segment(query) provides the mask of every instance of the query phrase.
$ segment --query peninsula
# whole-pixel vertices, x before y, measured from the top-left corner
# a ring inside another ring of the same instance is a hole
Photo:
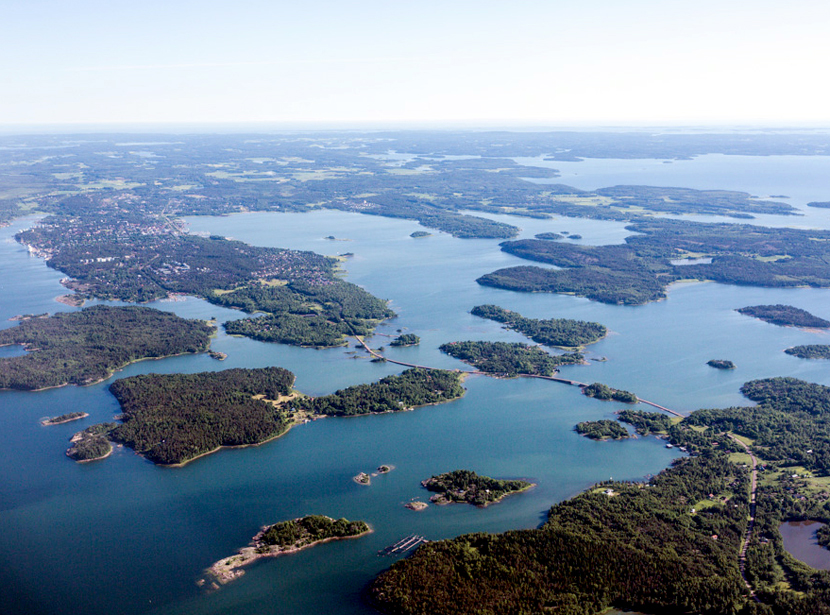
[[[85,412],[73,412],[45,419],[41,421],[41,425],[46,426],[57,425],[82,419],[87,417],[90,415]]]
[[[240,549],[237,554],[218,561],[208,568],[204,578],[199,581],[199,585],[209,584],[215,589],[243,575],[243,568],[261,558],[279,556],[294,553],[319,544],[336,540],[361,537],[372,531],[369,525],[362,521],[349,521],[343,517],[337,520],[321,515],[309,515],[297,519],[281,522],[265,527],[254,536],[249,546]]]

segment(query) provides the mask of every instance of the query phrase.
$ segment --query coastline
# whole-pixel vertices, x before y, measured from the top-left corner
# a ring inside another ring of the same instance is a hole
[[[242,576],[246,572],[242,569],[260,559],[293,554],[318,545],[336,541],[359,538],[375,532],[370,525],[366,531],[351,536],[331,537],[314,541],[301,545],[294,545],[286,547],[276,546],[269,546],[262,552],[263,545],[259,543],[262,537],[271,525],[262,528],[253,538],[249,545],[238,550],[236,554],[219,560],[206,569],[203,576],[196,583],[200,588],[208,584],[214,590]]]

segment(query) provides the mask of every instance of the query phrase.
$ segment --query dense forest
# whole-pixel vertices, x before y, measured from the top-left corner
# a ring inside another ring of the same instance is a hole
[[[542,529],[512,531],[501,534],[473,534],[423,545],[408,559],[398,562],[374,581],[369,592],[375,605],[384,613],[403,614],[530,613],[553,612],[569,615],[591,615],[611,606],[648,612],[738,613],[746,601],[737,562],[737,553],[748,510],[746,473],[722,457],[685,459],[645,484],[609,483],[553,507]],[[734,492],[730,506],[714,506],[692,515],[689,508],[709,494],[728,491]]]
[[[676,425],[666,415],[626,410],[619,415],[642,434],[668,431],[671,442],[693,451],[693,457],[682,458],[645,484],[608,482],[553,507],[542,529],[515,531],[497,535],[474,534],[424,545],[411,558],[397,563],[374,581],[369,592],[376,607],[387,614],[548,612],[589,615],[610,607],[647,612],[761,615],[830,615],[830,572],[813,570],[785,552],[778,526],[782,521],[812,519],[830,522],[830,495],[824,478],[811,478],[810,471],[826,476],[830,418],[830,388],[786,377],[747,382],[741,391],[758,406],[697,411]],[[744,449],[725,436],[732,432],[747,439],[761,463],[755,519],[746,557],[745,576],[754,589],[759,601],[749,600],[738,568],[740,540],[747,526],[749,484]],[[822,530],[822,540],[827,540],[830,531]]]
[[[203,321],[183,319],[171,313],[144,307],[113,307],[100,305],[69,313],[57,313],[47,318],[32,318],[22,321],[18,326],[0,330],[0,345],[21,344],[29,351],[24,355],[0,359],[0,389],[33,390],[70,384],[85,385],[107,378],[115,371],[135,361],[204,351],[208,348],[214,328]]]
[[[830,359],[830,345],[801,345],[789,348],[788,348],[783,351],[787,354],[801,358],[810,359]]]
[[[482,507],[497,502],[507,495],[525,490],[534,485],[524,480],[501,480],[479,475],[469,470],[456,470],[451,472],[435,475],[421,482],[422,486],[428,490],[436,493],[429,499],[436,504],[461,503],[467,503]]]
[[[636,395],[628,391],[613,388],[601,383],[593,383],[582,388],[582,393],[587,396],[606,401],[617,401],[627,403],[637,403],[638,399]]]
[[[628,431],[616,421],[605,419],[594,421],[586,421],[578,423],[574,428],[576,432],[589,438],[597,440],[614,439],[624,439],[629,437]]]
[[[813,328],[830,328],[830,321],[815,316],[804,310],[787,305],[779,304],[774,305],[761,305],[744,307],[736,310],[739,313],[757,318],[769,323],[781,326],[791,326]]]
[[[560,365],[581,364],[584,360],[580,353],[570,353],[558,355],[551,355],[537,347],[519,343],[474,341],[464,341],[447,343],[440,346],[440,350],[453,357],[469,364],[481,371],[495,376],[514,377],[521,375],[533,375],[552,376]]]
[[[502,242],[502,250],[525,259],[554,265],[560,269],[549,269],[533,266],[517,266],[498,270],[478,278],[480,284],[509,290],[550,292],[574,294],[605,303],[635,305],[665,298],[665,289],[670,283],[682,279],[709,280],[732,284],[774,287],[792,287],[797,286],[830,287],[830,232],[729,224],[708,224],[678,220],[638,218],[626,228],[634,233],[621,245],[586,246],[541,239]],[[695,262],[695,258],[706,258],[709,262]]]
[[[121,422],[107,434],[110,439],[128,446],[155,463],[162,464],[180,464],[221,447],[257,444],[280,434],[289,428],[291,420],[286,411],[258,397],[274,401],[289,393],[294,380],[294,375],[280,367],[255,369],[234,369],[193,374],[148,374],[118,380],[109,387],[122,408]]]
[[[402,411],[429,404],[441,403],[461,397],[464,393],[461,383],[461,376],[458,372],[413,368],[396,375],[388,376],[375,383],[357,385],[346,388],[329,395],[313,398],[307,397],[299,398],[293,402],[293,407],[318,414],[332,416],[351,416],[365,414]]]
[[[593,343],[604,337],[607,332],[606,327],[598,323],[569,319],[536,319],[524,317],[516,312],[510,311],[494,305],[481,305],[473,308],[471,312],[473,315],[503,323],[506,328],[517,331],[528,337],[537,343],[555,347],[574,348]]]

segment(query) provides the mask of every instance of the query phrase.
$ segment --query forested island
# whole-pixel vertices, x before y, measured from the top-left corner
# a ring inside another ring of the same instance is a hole
[[[473,315],[503,323],[506,328],[519,332],[540,344],[556,347],[567,348],[578,348],[595,342],[603,338],[607,332],[606,327],[598,323],[569,319],[541,319],[527,318],[515,312],[493,305],[481,305],[473,308],[471,312]]]
[[[239,550],[237,554],[218,561],[207,569],[205,578],[199,581],[199,585],[209,583],[216,586],[230,582],[244,574],[243,567],[263,557],[273,557],[293,553],[318,544],[335,540],[360,537],[373,531],[365,521],[350,521],[344,518],[336,520],[323,515],[309,515],[297,519],[281,522],[265,527],[254,536],[250,545]]]
[[[830,345],[801,345],[789,348],[784,350],[785,353],[797,357],[807,359],[830,359]]]
[[[804,310],[787,305],[779,304],[774,305],[765,305],[749,306],[735,310],[742,314],[754,317],[769,323],[781,326],[791,326],[809,328],[830,328],[830,321],[818,317]]]
[[[161,358],[180,354],[206,351],[215,329],[204,321],[183,319],[171,313],[144,307],[113,307],[100,305],[69,313],[57,313],[47,318],[32,318],[24,320],[17,326],[0,330],[0,345],[22,344],[28,352],[24,355],[0,359],[0,389],[34,390],[71,384],[88,385],[108,378],[116,371],[135,361]]]
[[[601,383],[593,383],[587,386],[581,388],[584,395],[605,401],[617,401],[627,403],[637,403],[638,399],[636,395],[628,391],[613,388]]]
[[[166,465],[182,464],[224,446],[257,445],[281,434],[300,418],[285,409],[285,397],[291,393],[294,375],[286,369],[273,367],[254,369],[234,369],[193,374],[149,374],[117,380],[109,388],[122,407],[121,424],[110,423],[106,433],[97,435],[124,444],[155,463]]]
[[[812,569],[785,552],[778,528],[783,521],[811,519],[830,522],[830,493],[827,486],[830,467],[830,388],[786,377],[747,382],[741,390],[757,406],[696,411],[676,425],[654,413],[623,411],[619,418],[635,425],[640,434],[667,430],[670,441],[691,451],[693,456],[681,459],[646,483],[606,482],[550,509],[547,521],[541,529],[512,531],[501,534],[472,534],[421,546],[412,557],[395,564],[374,581],[369,591],[375,606],[385,613],[401,614],[430,613],[439,614],[548,612],[575,614],[596,613],[610,607],[647,612],[736,613],[743,615],[827,615],[830,611],[830,572]],[[756,455],[761,474],[755,493],[754,526],[746,526],[750,510],[750,479],[745,445]],[[746,559],[739,567],[742,538],[748,536]],[[747,582],[757,598],[748,596]]]
[[[80,462],[105,457],[111,450],[110,441],[124,444],[154,463],[164,465],[180,465],[223,447],[256,445],[277,437],[295,425],[320,416],[343,416],[408,410],[418,406],[441,403],[460,397],[464,393],[460,373],[441,370],[411,369],[373,383],[353,386],[319,398],[304,397],[292,392],[294,376],[290,371],[277,367],[252,369],[241,368],[193,374],[148,374],[118,380],[109,387],[121,406],[121,422],[96,425],[76,434],[67,455]]]
[[[638,218],[625,228],[636,234],[627,237],[624,244],[593,246],[538,239],[508,241],[501,244],[502,250],[519,257],[556,266],[561,269],[549,269],[536,266],[515,266],[495,271],[477,279],[480,284],[509,290],[574,294],[604,303],[637,305],[665,298],[666,287],[673,282],[684,279],[707,280],[731,284],[771,287],[830,287],[830,231],[818,231],[730,224],[710,224],[679,220]],[[671,261],[703,257],[710,260],[693,264],[675,264]]]
[[[411,368],[398,375],[388,376],[375,383],[356,385],[339,390],[332,394],[315,398],[301,397],[292,401],[292,408],[319,415],[334,416],[352,416],[366,414],[405,411],[421,406],[446,402],[461,397],[464,393],[461,374],[451,371],[415,368]]]
[[[605,419],[595,421],[587,421],[578,423],[574,429],[579,434],[595,440],[617,439],[624,439],[629,437],[628,431],[616,421]]]
[[[519,343],[475,341],[449,342],[439,347],[441,351],[472,366],[481,371],[494,376],[509,377],[516,377],[520,375],[531,375],[550,376],[554,374],[559,366],[584,363],[584,357],[578,353],[569,353],[558,355],[551,355],[537,347]]]
[[[436,504],[467,503],[481,507],[485,507],[502,499],[508,495],[530,489],[534,484],[521,480],[501,480],[479,475],[469,470],[457,470],[431,477],[421,482],[423,488],[436,493],[429,499]]]
[[[420,344],[420,337],[414,334],[403,334],[400,335],[390,342],[390,346],[397,347],[402,347],[415,346]]]
[[[735,363],[729,360],[717,359],[713,359],[706,362],[708,366],[715,368],[720,369],[736,369]]]

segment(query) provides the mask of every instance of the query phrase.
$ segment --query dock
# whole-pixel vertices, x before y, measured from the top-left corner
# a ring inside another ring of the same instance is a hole
[[[430,542],[422,536],[415,535],[413,534],[406,537],[378,552],[378,555],[398,555],[403,554],[415,548],[421,544]]]

